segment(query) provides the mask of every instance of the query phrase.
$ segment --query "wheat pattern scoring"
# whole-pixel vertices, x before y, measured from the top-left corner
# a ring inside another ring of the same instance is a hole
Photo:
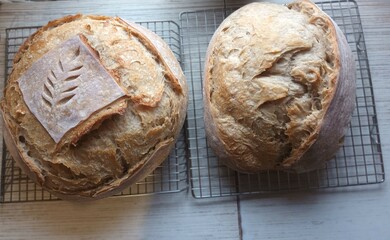
[[[52,109],[52,108],[61,106],[69,102],[76,94],[76,90],[79,86],[78,79],[81,75],[83,66],[79,61],[80,52],[80,48],[78,48],[73,58],[69,61],[62,61],[60,58],[54,69],[50,71],[43,86],[43,93],[41,94],[43,101],[45,105]]]

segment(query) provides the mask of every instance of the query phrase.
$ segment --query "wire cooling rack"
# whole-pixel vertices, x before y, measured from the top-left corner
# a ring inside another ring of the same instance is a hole
[[[174,148],[167,159],[145,179],[133,185],[116,196],[143,195],[148,194],[178,192],[187,189],[186,145],[185,131],[183,130]],[[0,189],[0,203],[33,201],[54,200],[59,200],[57,198],[41,188],[29,179],[16,165],[6,148],[3,145],[3,152],[1,164]],[[175,22],[169,21],[155,21],[151,22],[144,22],[138,23],[153,31],[164,39],[168,44],[174,53],[179,62],[181,58],[180,39],[180,28]],[[39,27],[23,27],[21,28],[11,28],[6,30],[6,77],[11,72],[14,55],[20,46],[26,39],[29,36],[36,31]]]
[[[215,9],[182,13],[180,17],[182,37],[182,54],[183,66],[190,88],[190,98],[187,116],[188,123],[187,132],[189,151],[189,175],[192,193],[195,198],[204,198],[257,193],[313,189],[371,184],[384,182],[385,177],[372,85],[363,32],[358,7],[355,1],[345,1],[332,1],[317,3],[323,10],[335,20],[345,34],[356,59],[357,71],[357,89],[356,106],[349,129],[345,137],[345,143],[334,158],[327,163],[326,167],[309,173],[299,174],[288,173],[280,171],[267,171],[256,174],[243,174],[230,169],[221,163],[208,146],[204,128],[203,115],[202,82],[203,65],[208,44],[216,29],[226,16],[233,12],[236,8]]]

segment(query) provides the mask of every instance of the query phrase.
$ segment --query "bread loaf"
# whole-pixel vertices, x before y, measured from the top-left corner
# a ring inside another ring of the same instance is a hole
[[[89,15],[72,15],[50,22],[27,39],[15,56],[13,68],[8,80],[1,103],[1,107],[5,124],[5,141],[12,156],[31,179],[55,195],[67,199],[97,199],[109,196],[140,180],[145,177],[166,159],[178,136],[185,119],[187,100],[187,87],[185,78],[175,57],[165,42],[155,34],[136,24],[117,18]]]
[[[205,117],[206,132],[209,144],[217,155],[230,167],[242,172],[257,172],[263,170],[281,170],[297,172],[303,172],[322,167],[326,161],[333,157],[343,142],[343,138],[354,108],[355,98],[355,65],[352,53],[342,32],[329,16],[308,0],[298,0],[286,6],[267,3],[252,3],[241,8],[225,19],[216,31],[209,45],[205,62],[204,93]]]

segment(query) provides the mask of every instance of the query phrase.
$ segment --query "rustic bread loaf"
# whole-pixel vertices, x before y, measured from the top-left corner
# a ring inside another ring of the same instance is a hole
[[[117,18],[88,15],[73,15],[50,22],[27,39],[15,56],[14,65],[6,86],[1,104],[5,126],[5,141],[13,157],[30,178],[55,195],[67,199],[98,199],[114,194],[145,177],[166,159],[176,140],[184,122],[187,103],[187,87],[185,78],[175,57],[165,42],[152,32],[136,24]]]
[[[335,154],[343,142],[343,138],[354,108],[355,96],[355,67],[352,53],[344,36],[336,24],[314,4],[307,0],[300,0],[286,6],[266,3],[254,3],[244,6],[225,19],[215,33],[209,45],[205,65],[204,94],[206,132],[209,144],[215,152],[228,166],[243,172],[255,172],[263,170],[282,170],[300,172],[309,171],[320,167]]]

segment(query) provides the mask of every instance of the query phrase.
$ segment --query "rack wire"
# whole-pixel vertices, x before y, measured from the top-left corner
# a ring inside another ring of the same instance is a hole
[[[185,131],[182,130],[174,148],[167,159],[162,164],[143,180],[131,186],[119,194],[114,197],[121,196],[147,195],[149,194],[178,192],[187,189],[188,185],[187,180],[186,151],[186,144]],[[1,164],[0,183],[0,203],[37,201],[52,200],[59,200],[57,198],[37,185],[27,177],[15,163],[3,144],[3,152]],[[181,60],[180,37],[180,29],[177,23],[170,21],[154,21],[150,22],[140,22],[139,24],[153,31],[167,42],[170,47],[179,61]],[[14,55],[18,50],[19,46],[40,27],[22,27],[20,28],[12,28],[6,29],[6,77],[11,72]]]
[[[236,8],[215,9],[189,12],[185,12],[180,15],[183,68],[190,87],[190,98],[187,116],[187,132],[189,152],[189,176],[192,193],[195,198],[204,198],[259,193],[302,190],[361,185],[380,183],[384,181],[385,177],[373,90],[363,31],[358,7],[355,1],[342,0],[340,1],[330,1],[317,3],[326,13],[334,19],[345,34],[356,60],[357,93],[356,100],[356,106],[349,129],[345,137],[344,145],[333,159],[327,162],[324,168],[307,173],[300,174],[288,173],[280,171],[266,171],[256,174],[243,174],[230,169],[221,163],[208,146],[203,123],[202,75],[207,46],[216,29],[227,15],[233,12]]]

